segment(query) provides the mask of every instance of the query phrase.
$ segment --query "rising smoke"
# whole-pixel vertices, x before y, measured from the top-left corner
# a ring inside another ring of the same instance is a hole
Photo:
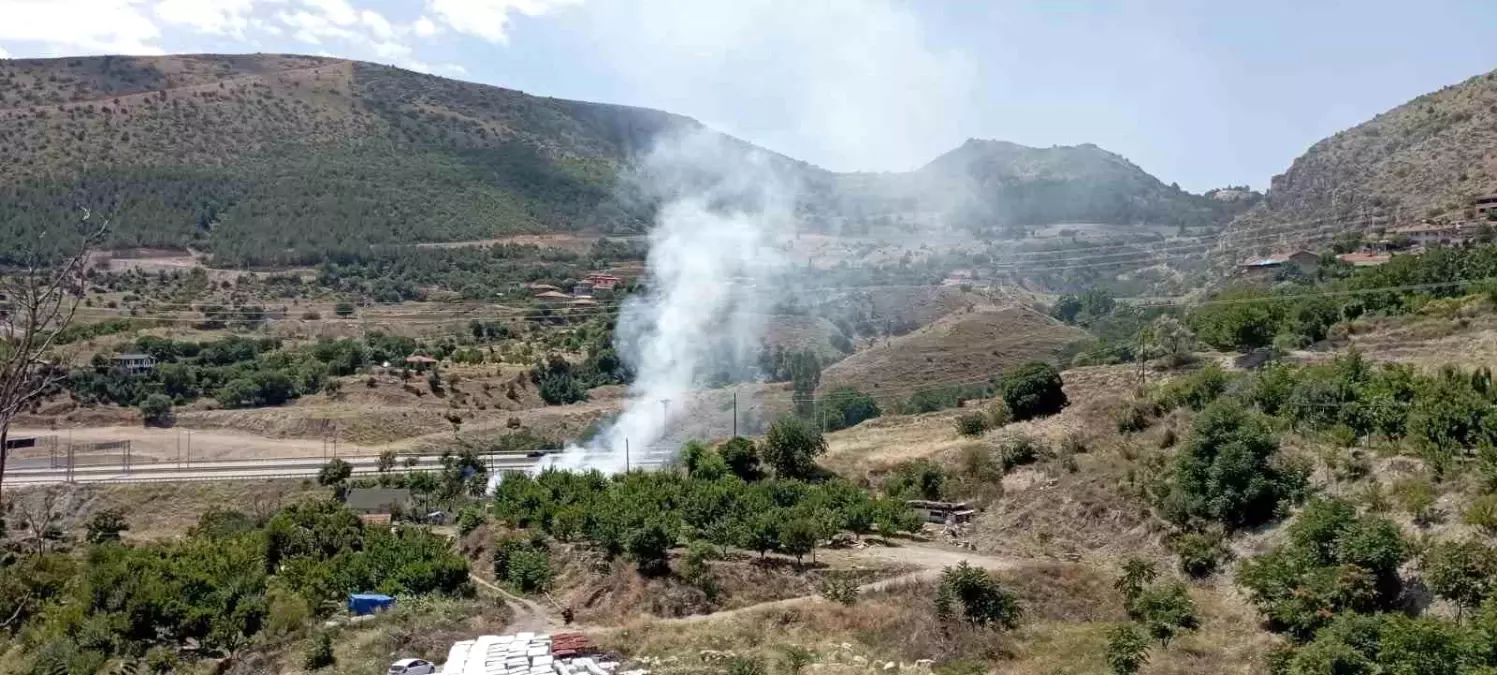
[[[715,128],[758,140],[839,169],[905,168],[954,144],[961,132],[952,112],[963,110],[972,72],[964,58],[928,47],[920,22],[897,0],[740,0],[729,3],[683,3],[670,0],[590,4],[579,29],[592,31],[595,46],[644,104],[698,116]],[[616,471],[632,467],[666,462],[679,448],[664,442],[675,418],[687,411],[686,401],[711,372],[747,372],[764,337],[765,317],[789,289],[818,285],[803,265],[792,270],[781,250],[797,230],[798,205],[808,177],[825,182],[831,175],[699,127],[661,137],[628,180],[663,204],[651,233],[644,292],[623,305],[615,335],[617,350],[636,373],[624,412],[588,443],[550,457],[549,466]]]
[[[630,466],[657,466],[670,458],[677,448],[660,444],[669,426],[708,372],[725,369],[740,372],[749,368],[764,330],[764,319],[781,287],[786,263],[773,244],[793,230],[798,179],[783,160],[735,142],[709,130],[695,127],[658,139],[631,179],[641,191],[664,202],[650,235],[645,292],[630,297],[621,308],[615,333],[616,350],[636,374],[624,412],[585,446],[574,446],[551,458],[549,466],[618,472]]]

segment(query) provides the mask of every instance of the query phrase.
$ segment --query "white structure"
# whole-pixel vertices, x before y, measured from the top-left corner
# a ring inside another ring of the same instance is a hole
[[[612,675],[619,664],[611,662],[599,662],[590,658],[557,658],[552,655],[552,639],[550,634],[519,633],[514,635],[495,636],[490,635],[455,643],[449,650],[447,660],[440,671],[441,675]]]

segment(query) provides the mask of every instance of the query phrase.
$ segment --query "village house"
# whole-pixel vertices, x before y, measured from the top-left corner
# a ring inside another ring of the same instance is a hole
[[[586,279],[586,283],[590,284],[592,289],[598,291],[612,291],[621,283],[621,279],[613,275],[601,273],[590,273]]]
[[[1497,195],[1491,195],[1489,196],[1479,197],[1473,200],[1473,206],[1478,218],[1487,219],[1491,219],[1497,216]]]
[[[153,370],[155,363],[154,358],[148,354],[136,353],[127,353],[115,356],[113,360],[114,368],[132,376],[141,376],[149,374]]]
[[[946,502],[926,500],[908,500],[908,505],[922,516],[925,521],[930,523],[950,525],[969,523],[976,512],[965,502]]]
[[[594,288],[593,283],[586,281],[582,281],[573,286],[572,296],[579,298],[591,298]]]
[[[438,359],[425,355],[410,355],[404,360],[411,369],[419,371],[423,371],[434,366],[438,363]]]
[[[1242,272],[1251,276],[1274,275],[1278,270],[1288,267],[1293,267],[1306,274],[1313,274],[1318,270],[1319,262],[1319,255],[1306,250],[1297,250],[1289,253],[1278,253],[1265,257],[1248,260],[1240,265]]]
[[[1417,225],[1394,228],[1385,233],[1390,237],[1406,237],[1412,244],[1420,246],[1429,246],[1439,244],[1459,244],[1463,242],[1465,237],[1460,226],[1435,223],[1422,223]]]
[[[535,298],[542,303],[551,304],[566,302],[571,300],[573,296],[557,291],[548,291],[536,294]]]
[[[1337,259],[1343,263],[1357,267],[1377,266],[1387,263],[1392,257],[1390,253],[1375,251],[1360,251],[1338,255]]]
[[[348,491],[345,503],[348,509],[359,516],[367,524],[389,525],[395,515],[403,513],[411,500],[411,494],[408,489],[386,488],[355,488]]]

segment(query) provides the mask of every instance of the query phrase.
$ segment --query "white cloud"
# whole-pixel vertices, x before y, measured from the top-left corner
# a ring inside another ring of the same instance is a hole
[[[359,22],[359,12],[346,0],[301,0],[301,2],[319,16],[334,24],[341,26],[348,26]]]
[[[9,53],[2,47],[0,47],[0,59],[10,58]]]
[[[378,13],[371,10],[365,9],[360,12],[360,21],[370,32],[374,37],[383,40],[388,40],[394,37],[397,32],[390,22]]]
[[[491,42],[502,43],[507,41],[507,27],[512,14],[517,13],[527,16],[539,16],[565,6],[577,4],[582,0],[427,0],[427,7],[431,14],[455,31],[484,39]]]
[[[231,36],[243,39],[245,30],[251,25],[251,15],[258,0],[156,0],[153,9],[155,16],[166,23],[183,26],[199,33]]]
[[[436,34],[440,28],[426,16],[421,16],[416,20],[412,26],[414,33],[419,37],[430,37]]]
[[[0,0],[0,39],[8,42],[39,43],[41,52],[48,55],[121,53],[132,54],[151,54],[163,52],[157,43],[162,31],[148,15],[143,0]]]
[[[293,38],[301,42],[321,46],[323,39],[340,39],[358,42],[362,40],[360,35],[353,31],[339,26],[324,15],[299,10],[294,12],[279,12],[276,17],[291,30]]]

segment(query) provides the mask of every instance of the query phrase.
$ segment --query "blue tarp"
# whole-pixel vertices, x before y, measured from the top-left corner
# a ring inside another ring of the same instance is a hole
[[[348,610],[352,613],[358,615],[365,615],[389,609],[394,604],[394,598],[381,594],[350,594],[348,601]]]

